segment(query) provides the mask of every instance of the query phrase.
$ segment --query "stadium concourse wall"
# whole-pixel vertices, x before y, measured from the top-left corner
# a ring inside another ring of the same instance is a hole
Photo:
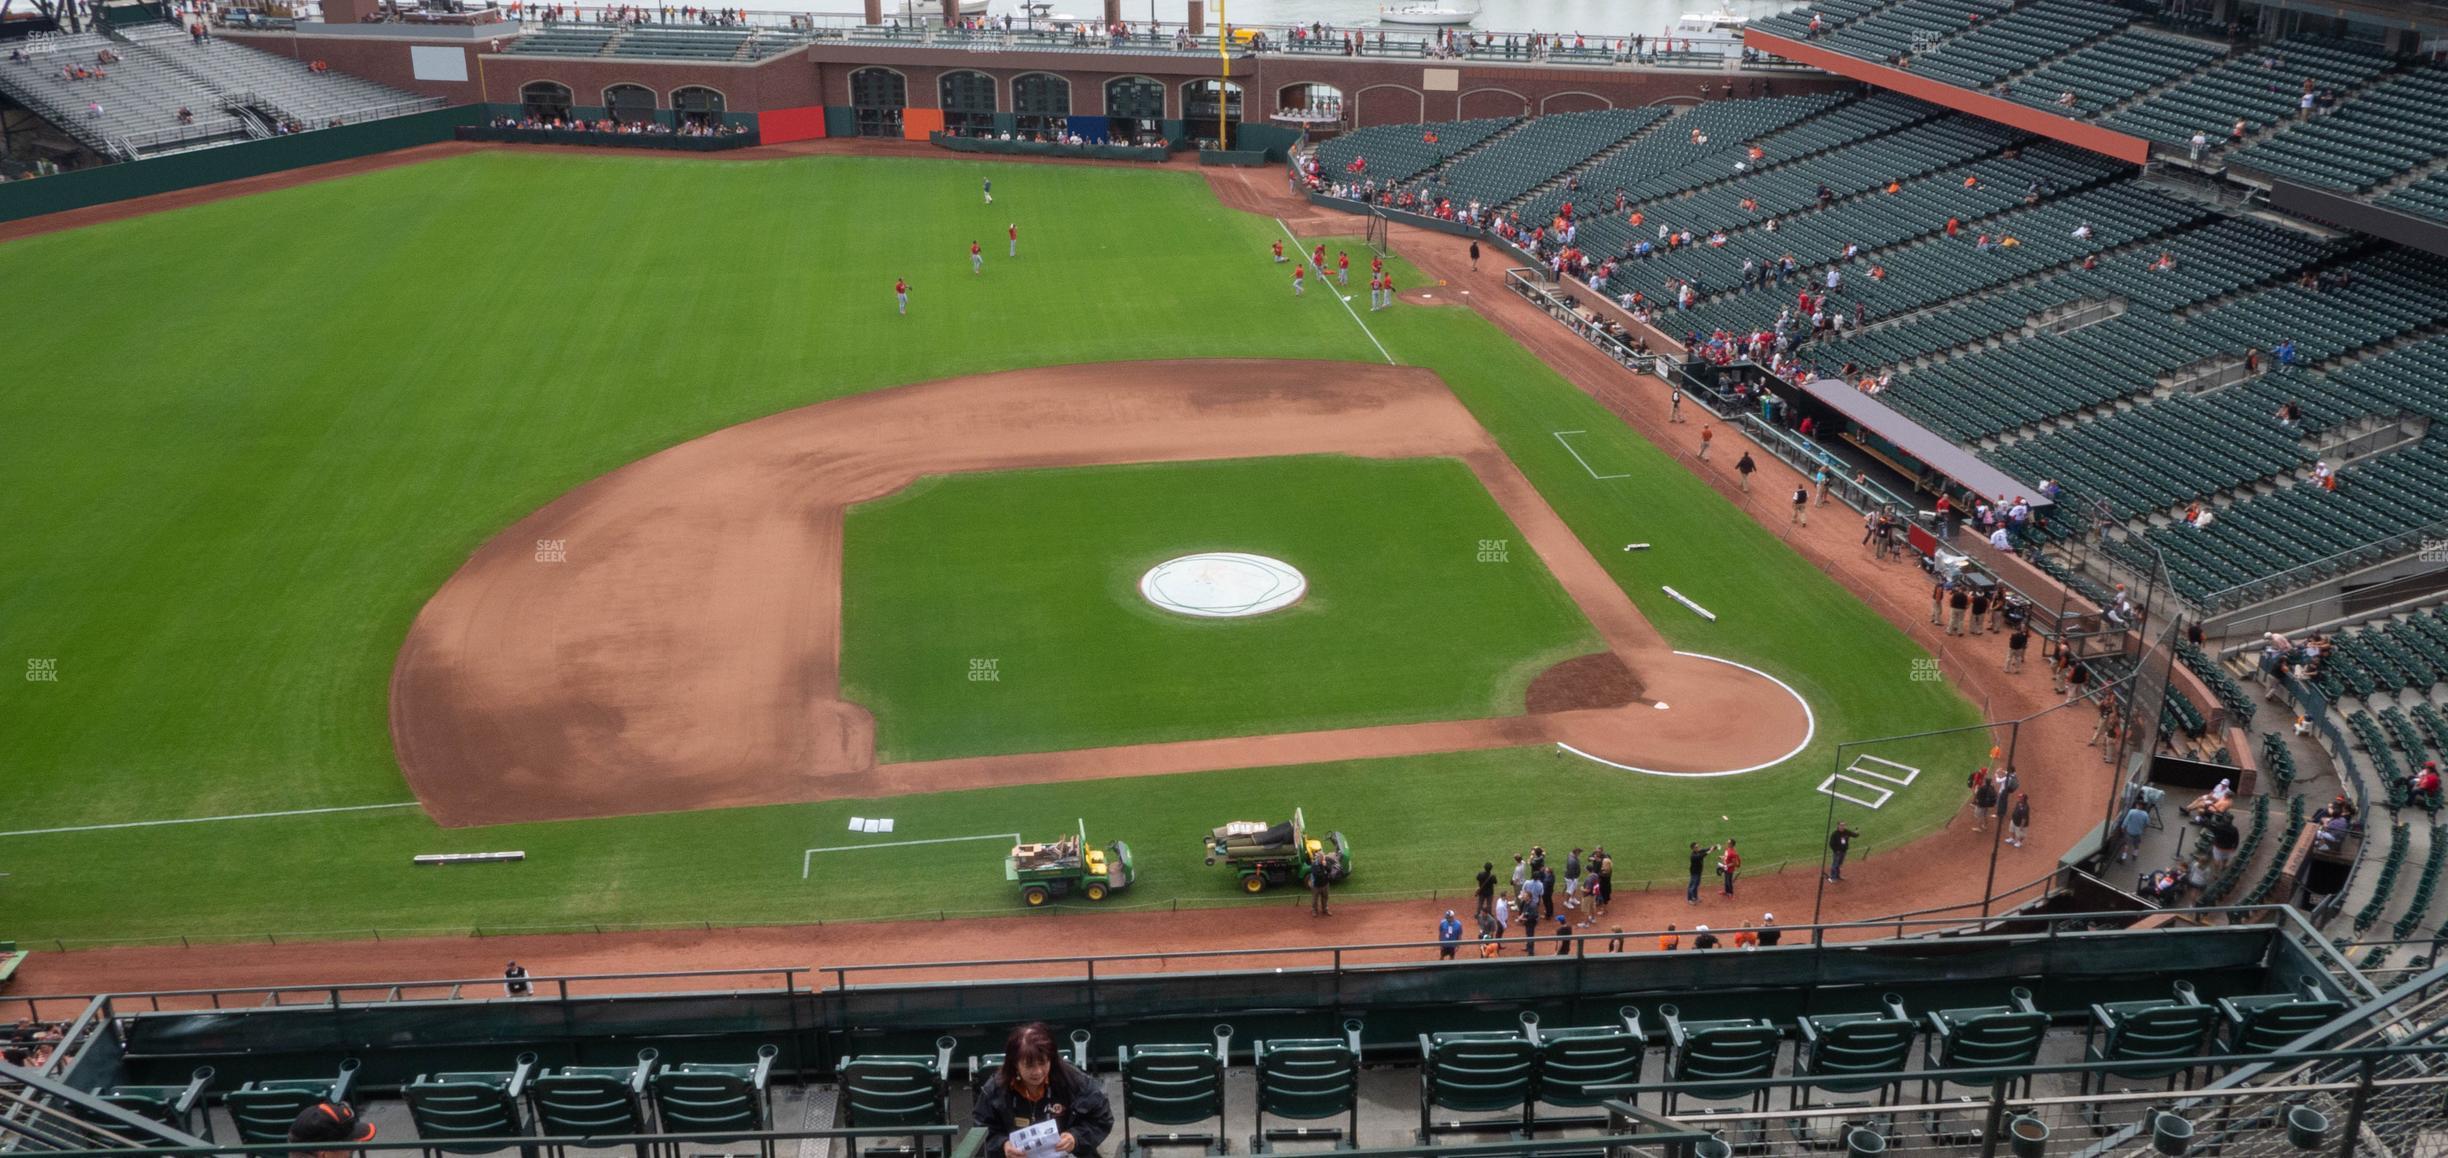
[[[485,111],[479,106],[465,106],[360,123],[287,136],[267,138],[128,163],[99,166],[37,179],[0,184],[0,222],[8,221],[257,176],[450,140],[459,127],[481,123]]]
[[[439,32],[428,38],[352,33],[349,25],[306,25],[299,32],[228,30],[226,39],[302,60],[323,60],[337,70],[456,104],[515,104],[524,85],[543,80],[569,87],[580,115],[600,108],[603,89],[630,83],[655,90],[664,109],[674,89],[702,86],[720,92],[730,113],[797,114],[806,133],[839,136],[855,133],[849,77],[862,68],[886,68],[903,76],[909,96],[903,136],[921,141],[940,124],[940,81],[947,73],[979,73],[993,79],[1000,119],[1013,114],[1012,79],[1031,72],[1059,75],[1069,82],[1071,116],[1105,116],[1107,82],[1139,76],[1163,83],[1167,130],[1183,126],[1186,86],[1216,78],[1215,58],[1200,54],[1119,51],[974,51],[968,48],[829,39],[755,62],[557,56],[508,52],[519,25],[483,26],[502,30],[480,37]],[[1344,93],[1352,127],[1639,106],[1665,101],[1855,90],[1859,84],[1838,76],[1612,67],[1578,67],[1258,53],[1234,60],[1231,82],[1243,91],[1243,126],[1265,125],[1287,91],[1318,83]],[[434,80],[414,67],[411,49],[454,49],[462,55],[464,80]],[[804,137],[778,136],[771,121],[761,124],[767,143]]]
[[[2030,988],[2039,1007],[2077,1022],[2094,1001],[2165,998],[2176,981],[2191,983],[2205,1002],[2231,995],[2292,992],[2308,982],[2351,998],[2316,945],[2317,933],[2296,920],[2093,933],[2071,915],[2059,920],[2021,919],[1991,935],[1793,946],[1745,954],[1739,971],[1711,952],[1631,953],[1439,963],[1425,944],[1390,962],[1323,964],[1319,950],[1256,951],[1167,960],[1089,959],[1045,963],[1030,977],[1010,977],[1003,962],[980,969],[940,966],[885,967],[782,978],[708,977],[688,991],[638,992],[614,979],[564,985],[540,978],[530,998],[472,1000],[474,984],[409,984],[218,995],[211,1010],[156,1011],[157,1000],[199,1006],[194,998],[104,998],[118,1032],[100,1034],[66,1076],[80,1088],[182,1082],[197,1065],[213,1065],[224,1088],[251,1080],[330,1074],[348,1056],[362,1060],[361,1084],[398,1086],[421,1072],[500,1070],[512,1055],[533,1049],[546,1065],[623,1065],[649,1045],[670,1061],[737,1061],[772,1043],[780,1070],[828,1074],[843,1054],[928,1053],[937,1035],[955,1035],[964,1053],[991,1048],[1012,1024],[1033,1020],[1090,1032],[1100,1057],[1119,1045],[1200,1039],[1220,1020],[1245,1040],[1329,1034],[1347,1018],[1360,1021],[1365,1046],[1398,1054],[1423,1031],[1515,1028],[1526,1010],[1553,1026],[1606,1022],[1627,1003],[1649,1016],[1665,1001],[1691,1019],[1800,1016],[1876,1008],[1883,994],[1898,993],[1913,1010],[1998,1004],[2012,985]]]

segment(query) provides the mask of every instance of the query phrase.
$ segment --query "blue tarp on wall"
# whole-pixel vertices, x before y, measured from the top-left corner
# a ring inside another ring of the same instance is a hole
[[[1109,118],[1102,116],[1075,115],[1067,117],[1067,126],[1069,131],[1086,141],[1095,142],[1106,140],[1110,133]]]

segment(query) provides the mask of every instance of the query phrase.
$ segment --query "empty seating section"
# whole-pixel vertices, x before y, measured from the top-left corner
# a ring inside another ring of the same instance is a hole
[[[1503,205],[1665,118],[1666,110],[1652,106],[1550,115],[1529,120],[1517,131],[1445,167],[1430,185],[1431,197],[1448,197],[1458,206],[1474,200],[1484,205]]]
[[[2289,40],[2269,47],[2250,50],[2103,119],[2103,125],[2163,142],[2184,143],[2197,131],[2222,141],[2233,121],[2242,119],[2251,132],[2295,117],[2306,82],[2335,92],[2355,87],[2386,70],[2387,60],[2354,48],[2306,40]]]
[[[1515,118],[1493,118],[1483,120],[1365,127],[1323,143],[1316,154],[1327,181],[1375,180],[1379,186],[1403,182],[1516,123]],[[1355,172],[1350,168],[1355,161],[1366,161],[1364,171]]]
[[[2325,578],[2377,563],[2397,553],[2373,543],[2431,520],[2438,510],[2438,480],[2448,476],[2448,448],[2435,439],[2355,464],[2334,494],[2307,484],[2232,504],[2209,528],[2195,528],[2177,524],[2148,532],[2147,537],[2167,554],[2177,590],[2192,599],[2305,566],[2309,578]]]
[[[1815,207],[1818,190],[1824,185],[1835,197],[1846,197],[1884,187],[1889,181],[1906,181],[1998,151],[2013,140],[2009,130],[1950,120],[1916,125],[1800,165],[1788,165],[1748,174],[1677,201],[1658,204],[1642,199],[1649,217],[1703,235],[1714,229],[1739,230]],[[1744,200],[1754,201],[1756,209],[1743,209]],[[1759,241],[1776,240],[1762,232]],[[1791,223],[1779,221],[1780,232]]]
[[[519,37],[506,49],[511,55],[599,56],[620,31],[615,27],[560,24],[547,26],[540,31]]]
[[[2126,257],[2101,261],[2096,269],[2071,271],[2059,279],[2073,291],[2067,297],[2121,296],[2135,307],[2173,312],[2334,257],[2340,247],[2292,230],[2281,229],[2247,218],[2221,218],[2198,229],[2187,231]],[[2171,269],[2151,268],[2162,251],[2176,259]]]
[[[52,51],[29,55],[28,60],[0,63],[0,89],[97,152],[113,152],[122,145],[139,156],[249,137],[247,125],[222,106],[220,94],[190,75],[171,67],[158,49],[119,44],[96,32],[52,38]],[[91,79],[67,80],[62,69],[72,65],[107,74]],[[107,48],[123,58],[116,64],[98,65],[97,55]],[[192,123],[182,124],[178,113],[184,107],[192,113]]]
[[[2090,116],[2220,58],[2226,50],[2210,43],[2127,29],[2048,64],[2012,85],[2007,95],[2022,103]],[[2059,103],[2070,92],[2074,100],[2070,109]]]
[[[1962,33],[2010,9],[2012,0],[1909,0],[1850,23],[1831,33],[1824,33],[1818,41],[1822,46],[1865,59],[1884,61],[1907,55],[1920,56],[1943,38]]]
[[[2226,350],[2269,349],[2282,339],[2296,342],[2300,362],[2317,364],[2349,351],[2448,319],[2448,261],[2412,250],[2392,250],[2349,266],[2355,276],[2352,285],[2324,290],[2285,286],[2266,290],[2190,317],[2185,326],[2222,338]]]
[[[2448,70],[2432,68],[2383,80],[2351,98],[2332,113],[2283,130],[2226,158],[2229,164],[2246,166],[2295,181],[2348,190],[2366,189],[2448,155]]]
[[[2379,204],[2404,211],[2435,218],[2448,219],[2448,169],[2443,169],[2393,192],[2379,200]]]
[[[2130,11],[2085,0],[2046,0],[1984,24],[1932,51],[1914,56],[1911,69],[1968,88],[1985,89],[2002,79],[2125,26],[2134,17]]]
[[[1960,358],[1898,377],[1882,397],[1891,405],[1962,442],[2019,429],[2048,416],[2069,414],[2151,388],[2155,370],[2191,363],[2214,351],[2198,335],[2168,324],[2164,316],[2127,314],[2063,335],[2046,335]]]
[[[1815,15],[1820,20],[1823,31],[1838,28],[1886,6],[1889,0],[1823,0],[1823,2],[1791,10],[1754,22],[1753,26],[1790,39],[1802,39],[1810,36],[1810,24]]]
[[[442,107],[442,98],[427,98],[336,71],[316,73],[299,61],[226,41],[209,39],[197,44],[173,43],[158,50],[161,57],[214,90],[235,96],[252,95],[253,102],[315,129],[336,121],[347,122]]]
[[[1747,144],[1837,105],[1840,97],[1819,95],[1708,102],[1659,125],[1628,146],[1602,158],[1578,174],[1579,191],[1551,190],[1534,199],[1523,213],[1524,221],[1545,221],[1565,199],[1611,207],[1614,190],[1621,189],[1636,202],[1667,193],[1650,193],[1645,183],[1657,178],[1679,191],[1734,173],[1733,165],[1744,158]],[[1630,230],[1618,219],[1585,213],[1579,247],[1593,254],[1604,253],[1619,242],[1628,251]]]
[[[2129,183],[2120,182],[2079,192],[1977,223],[1977,228],[1999,238],[2014,238],[2017,244],[1981,251],[1973,238],[1935,236],[1907,245],[1876,250],[1844,268],[1844,286],[1833,302],[1840,310],[1863,304],[1869,317],[1887,317],[1952,300],[2191,223],[2204,215],[2204,209]],[[1772,291],[1743,293],[1694,311],[1693,322],[1700,328],[1751,329],[1766,326],[1791,299]],[[2086,296],[2086,287],[2055,278],[2052,305]],[[2110,259],[2139,266],[2149,261],[2146,255],[2128,253]],[[2082,224],[2092,227],[2087,239],[2072,236]],[[1868,276],[1873,267],[1884,272],[1884,279]]]
[[[2323,660],[2318,683],[2329,696],[2351,695],[2367,698],[2381,692],[2413,691],[2421,694],[2448,677],[2448,620],[2436,606],[2399,619],[2393,618],[2334,634],[2332,651]],[[2421,731],[2413,723],[2419,716],[2407,717],[2397,732],[2408,751],[2421,751]],[[2448,753],[2448,737],[2429,736],[2431,749]]]

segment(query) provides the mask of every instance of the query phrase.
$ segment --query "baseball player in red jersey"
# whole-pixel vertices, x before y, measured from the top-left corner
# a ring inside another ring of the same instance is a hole
[[[1313,264],[1320,269],[1322,274],[1326,271],[1327,265],[1325,247],[1321,242],[1315,249],[1312,259]]]
[[[1016,223],[1008,225],[1009,251],[1009,256],[1013,258],[1017,257],[1017,230]]]
[[[1343,251],[1337,251],[1337,273],[1339,284],[1348,288],[1348,277],[1350,264],[1347,253]]]
[[[1372,258],[1371,267],[1372,273],[1382,273],[1384,270],[1384,264],[1382,256],[1376,256]]]
[[[1272,244],[1273,261],[1278,264],[1285,262],[1284,249],[1282,242],[1279,239]]]
[[[1396,285],[1390,273],[1384,275],[1382,287],[1383,304],[1380,308],[1390,308],[1396,297]]]
[[[970,255],[972,259],[973,274],[982,273],[982,250],[979,242],[973,240]]]
[[[905,279],[897,279],[894,289],[898,305],[898,312],[904,316],[907,312],[909,288]]]
[[[1292,278],[1293,293],[1297,296],[1305,296],[1305,284],[1304,280],[1305,266],[1296,265]]]

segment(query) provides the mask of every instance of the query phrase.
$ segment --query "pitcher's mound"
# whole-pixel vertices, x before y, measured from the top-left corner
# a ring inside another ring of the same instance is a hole
[[[1577,657],[1550,667],[1535,678],[1527,690],[1526,711],[1533,714],[1597,708],[1614,708],[1640,701],[1642,688],[1638,680],[1618,656],[1610,652]]]

